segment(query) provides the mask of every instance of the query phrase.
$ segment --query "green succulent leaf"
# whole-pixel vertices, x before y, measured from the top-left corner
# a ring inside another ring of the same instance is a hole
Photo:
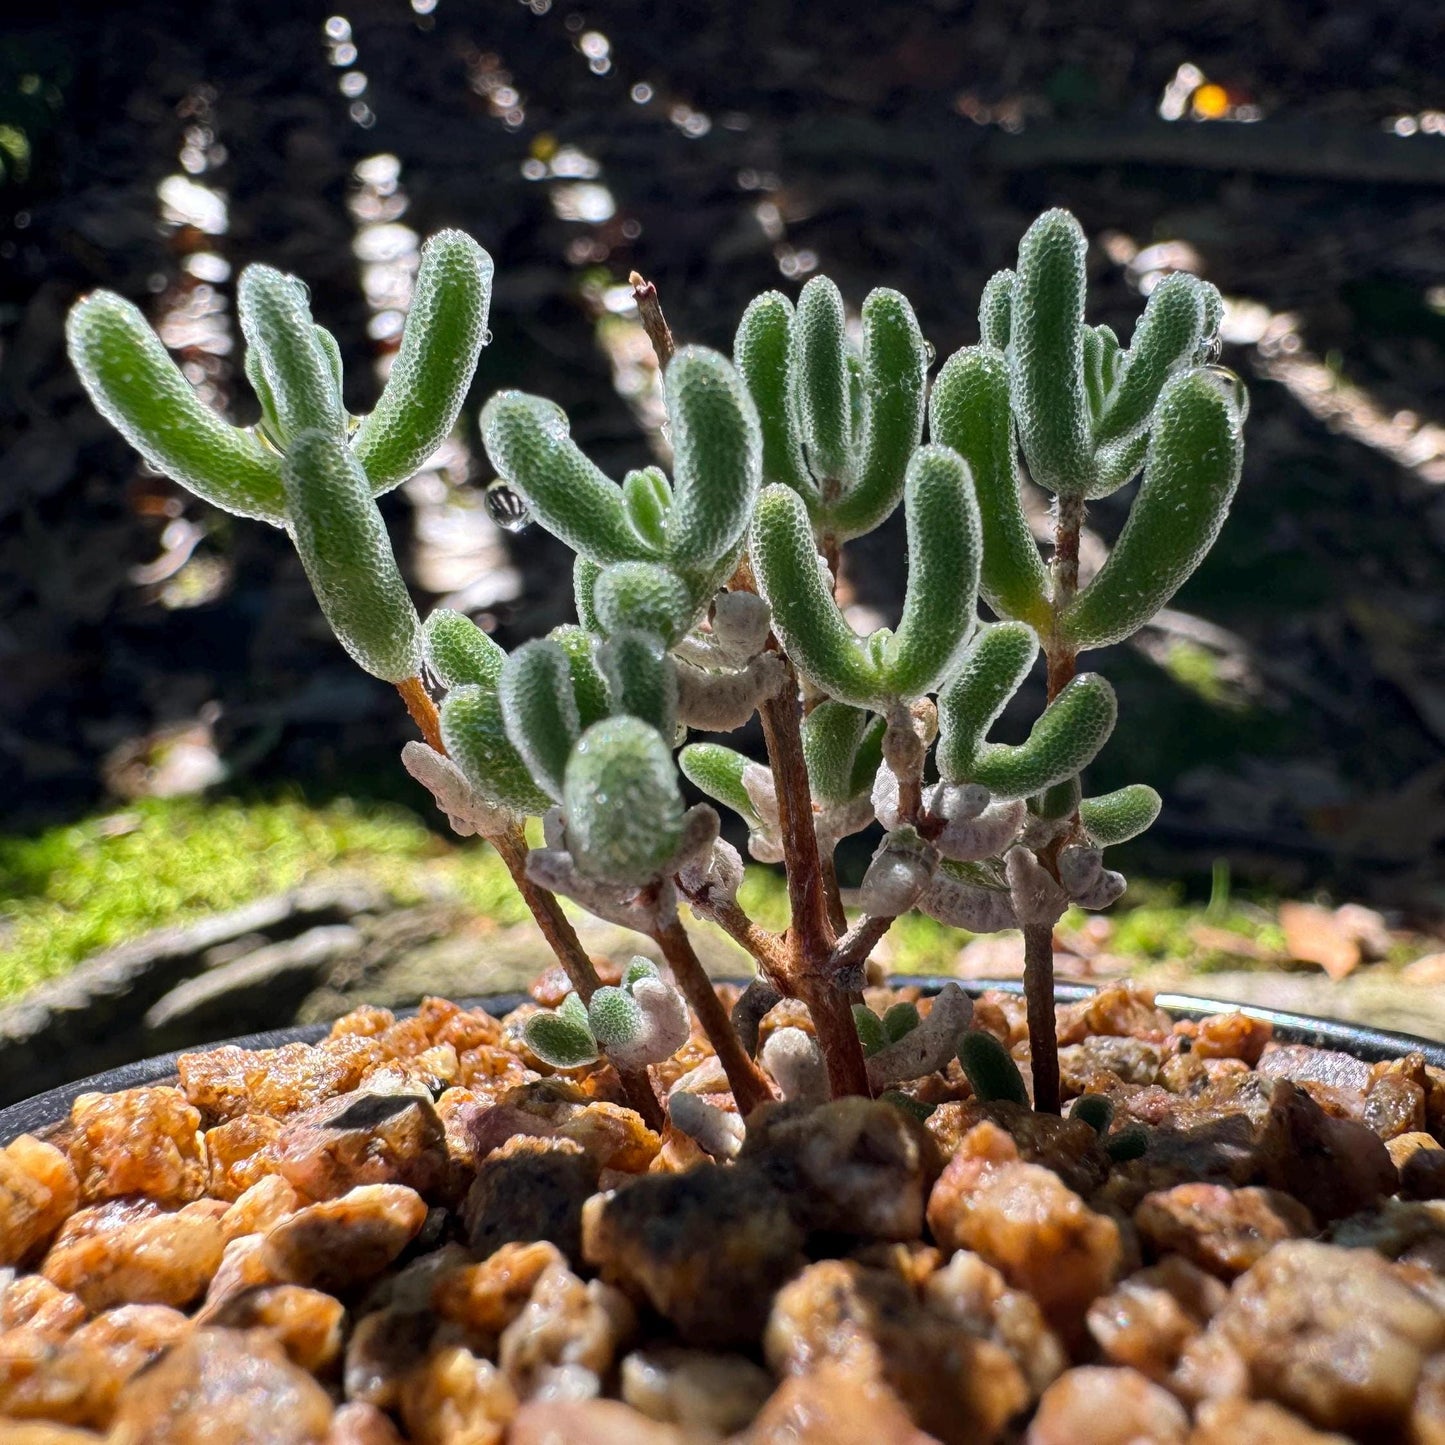
[[[1109,495],[1131,481],[1138,473],[1146,458],[1150,433],[1145,429],[1098,448],[1095,455],[1095,476],[1087,491],[1087,497],[1094,499]]]
[[[674,497],[668,527],[668,554],[678,566],[709,568],[739,552],[761,481],[762,445],[756,408],[741,378],[724,356],[702,347],[690,346],[678,349],[665,374],[665,390],[674,456]]]
[[[894,511],[903,492],[907,468],[923,430],[928,349],[911,306],[899,292],[879,287],[863,303],[862,406],[856,481],[827,513],[827,529],[842,541],[873,530]]]
[[[1062,690],[1035,723],[1026,742],[1017,746],[993,744],[982,747],[964,780],[982,783],[1001,801],[1041,792],[1075,775],[1097,755],[1112,732],[1118,711],[1113,688],[1098,674],[1079,674]]]
[[[908,463],[904,497],[908,542],[908,575],[901,621],[886,651],[885,672],[888,689],[898,698],[913,699],[934,691],[951,670],[974,625],[982,549],[982,531],[977,500],[965,461],[949,448],[935,444],[919,448]]]
[[[610,702],[608,684],[597,662],[594,636],[583,627],[562,624],[548,633],[548,638],[560,647],[566,657],[571,675],[572,687],[581,727],[585,729],[610,714]]]
[[[762,593],[772,609],[773,627],[792,661],[816,684],[837,700],[865,707],[877,704],[885,695],[876,668],[838,610],[824,579],[804,501],[787,486],[773,485],[762,490],[753,524],[750,553]]]
[[[645,1026],[642,1008],[625,988],[605,986],[596,989],[588,1003],[588,1019],[595,1038],[604,1050],[626,1047],[637,1039]]]
[[[966,779],[984,744],[988,732],[1029,673],[1038,652],[1038,639],[1032,628],[1020,622],[1005,622],[981,628],[965,654],[959,672],[938,694],[939,734],[935,757],[940,776],[949,783]]]
[[[345,435],[345,422],[330,355],[319,338],[311,315],[307,290],[302,282],[269,266],[254,264],[243,269],[237,289],[238,317],[248,346],[257,355],[281,443],[288,448],[303,431],[314,430],[340,441]]]
[[[1005,269],[994,274],[986,284],[981,295],[979,311],[980,341],[982,346],[1004,353],[1010,342],[1013,295],[1016,278],[1014,271]]]
[[[429,615],[424,626],[423,638],[426,660],[437,679],[446,690],[471,683],[495,688],[506,659],[506,653],[485,631],[469,618],[453,610],[438,607]]]
[[[1204,557],[1220,531],[1239,481],[1242,459],[1242,421],[1236,400],[1207,368],[1175,374],[1164,387],[1152,423],[1144,478],[1122,533],[1097,577],[1065,608],[1061,623],[1065,636],[1080,650],[1117,643],[1131,635],[1165,605]]]
[[[1017,1065],[1003,1044],[992,1034],[983,1029],[974,1028],[964,1034],[958,1046],[958,1058],[977,1099],[983,1103],[999,1101],[1009,1102],[1028,1107],[1030,1102],[1025,1085]]]
[[[331,377],[337,407],[345,414],[343,399],[344,379],[344,364],[339,344],[332,332],[318,324],[313,327],[315,339],[325,358]]]
[[[467,683],[448,692],[440,707],[441,732],[448,753],[485,799],[523,814],[540,815],[553,806],[553,799],[538,787],[528,766],[507,737],[500,699],[495,687]]]
[[[1037,817],[1047,820],[1060,820],[1070,818],[1080,805],[1082,793],[1080,778],[1076,774],[1050,786],[1029,799],[1029,810]]]
[[[668,521],[673,499],[670,483],[659,468],[651,466],[626,473],[622,487],[623,502],[629,522],[645,548],[659,553],[666,550]]]
[[[1049,626],[1049,576],[1024,514],[1016,459],[1008,366],[1001,352],[981,346],[956,352],[943,367],[930,398],[930,435],[933,441],[953,448],[969,465],[977,496],[983,532],[983,555],[979,586],[989,604],[997,613],[1029,623],[1037,629]]]
[[[670,647],[687,631],[697,612],[686,584],[669,567],[653,562],[621,562],[603,568],[593,587],[593,604],[603,631],[609,635],[629,628],[655,633]]]
[[[643,955],[634,955],[628,964],[623,976],[623,987],[631,991],[636,983],[645,978],[661,978],[661,973],[656,963]]]
[[[598,648],[598,664],[608,684],[611,713],[643,720],[665,737],[672,738],[676,731],[678,687],[676,671],[661,639],[652,633],[626,628],[617,631]]]
[[[853,1004],[852,1014],[865,1057],[870,1057],[885,1048],[889,1042],[881,1018],[864,1004]]]
[[[895,1043],[920,1025],[920,1014],[915,1004],[906,1001],[894,1004],[882,1015],[882,1027],[888,1043]]]
[[[882,714],[873,715],[865,729],[857,750],[852,771],[850,796],[855,798],[869,793],[883,760],[883,749],[887,728],[887,720]]]
[[[750,392],[758,413],[762,446],[762,474],[764,482],[790,486],[816,507],[818,492],[804,457],[791,390],[789,366],[794,308],[781,292],[771,291],[754,298],[745,312],[734,339],[734,363]]]
[[[804,451],[810,471],[819,482],[831,481],[845,488],[853,481],[852,454],[853,428],[853,398],[845,330],[846,320],[843,301],[836,285],[825,277],[817,276],[804,285],[793,320],[789,372]]]
[[[618,716],[599,722],[584,732],[567,765],[564,798],[568,842],[580,873],[611,883],[638,887],[658,877],[676,854],[683,835],[683,804],[670,751],[658,730],[634,716]]]
[[[521,646],[507,658],[500,677],[498,689],[507,737],[531,770],[534,780],[555,799],[561,800],[567,761],[581,731],[568,656],[558,644],[541,638]]]
[[[417,614],[394,558],[388,534],[362,468],[343,441],[322,432],[306,430],[294,437],[283,467],[290,533],[319,603],[334,633],[355,661],[374,676],[395,683],[419,674],[423,660],[421,629]]]
[[[1157,818],[1162,808],[1162,798],[1153,788],[1142,784],[1132,784],[1108,794],[1083,800],[1080,805],[1080,821],[1088,837],[1101,847],[1115,846],[1131,839],[1147,830]]]
[[[351,445],[379,494],[414,475],[450,434],[457,420],[486,340],[493,271],[492,257],[470,237],[458,230],[443,230],[425,243],[398,354],[375,409],[361,422]]]
[[[831,700],[824,700],[815,706],[802,722],[802,743],[813,797],[820,803],[837,805],[848,802],[871,787],[876,765],[861,788],[857,787],[856,764],[870,721],[868,711]]]
[[[280,458],[251,434],[228,423],[203,403],[137,307],[114,293],[99,290],[75,304],[66,321],[69,356],[95,407],[152,466],[222,510],[282,526],[286,517]]]
[[[514,391],[501,391],[487,402],[480,417],[484,447],[497,472],[523,496],[538,521],[567,545],[599,564],[635,559],[646,554],[624,508],[621,490],[583,454],[572,439],[566,413],[549,401]]]
[[[1114,1106],[1112,1100],[1106,1095],[1091,1093],[1086,1093],[1075,1098],[1069,1110],[1069,1117],[1083,1120],[1099,1135],[1106,1135],[1114,1114]]]
[[[1021,242],[1012,302],[1009,354],[1011,360],[1012,402],[1022,448],[1034,482],[1058,494],[1084,492],[1092,473],[1092,449],[1086,394],[1082,378],[1086,240],[1078,223],[1069,212],[1057,209],[1045,213],[1029,227]]]
[[[708,743],[694,743],[684,746],[678,755],[678,764],[684,776],[709,797],[733,810],[753,829],[762,823],[743,782],[744,771],[750,762],[745,756],[723,745]]]
[[[601,633],[603,628],[596,611],[594,591],[597,580],[602,570],[601,565],[580,554],[573,561],[574,596],[580,625],[591,633]]]
[[[595,1062],[599,1056],[597,1041],[593,1036],[584,1013],[581,1022],[571,1013],[560,1010],[538,1012],[528,1018],[523,1028],[524,1041],[535,1055],[554,1068],[569,1069]]]

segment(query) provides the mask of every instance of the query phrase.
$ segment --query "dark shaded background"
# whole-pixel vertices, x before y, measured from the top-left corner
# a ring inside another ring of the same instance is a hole
[[[1445,440],[1421,426],[1445,422],[1445,207],[1445,139],[1428,109],[1444,105],[1445,10],[1434,0],[1338,5],[1246,0],[1001,4],[574,4],[376,0],[341,5],[357,57],[341,66],[324,6],[142,3],[37,7],[0,38],[0,791],[9,828],[37,827],[153,785],[177,739],[219,749],[228,787],[368,791],[414,799],[393,759],[409,729],[390,690],[358,674],[324,630],[285,538],[257,524],[236,524],[150,477],[86,402],[63,357],[62,317],[77,293],[105,284],[157,311],[194,289],[179,268],[201,237],[158,225],[157,184],[175,172],[188,127],[208,134],[212,165],[198,179],[227,193],[230,229],[212,244],[233,270],[261,258],[299,273],[348,357],[348,405],[367,410],[375,391],[349,204],[363,157],[396,155],[414,230],[465,227],[497,260],[492,332],[466,415],[501,384],[544,392],[567,406],[582,444],[616,476],[649,453],[597,338],[598,292],[636,266],[657,281],[677,335],[725,348],[746,299],[770,285],[794,291],[812,261],[857,304],[871,284],[904,289],[941,357],[976,338],[976,298],[1039,209],[1067,204],[1094,238],[1092,310],[1127,336],[1140,305],[1126,245],[1183,242],[1222,291],[1296,318],[1222,358],[1250,381],[1245,482],[1220,546],[1177,599],[1175,628],[1094,658],[1120,686],[1121,726],[1093,782],[1155,781],[1167,794],[1166,814],[1136,862],[1193,878],[1223,856],[1237,877],[1291,890],[1324,886],[1425,912],[1441,907],[1445,829]],[[508,644],[570,616],[570,555],[535,529],[505,539],[524,592],[488,614]],[[568,145],[595,161],[617,209],[597,224],[559,218],[553,196],[570,179],[525,176]],[[202,606],[166,606],[152,566],[174,546],[176,520],[205,529],[191,557],[232,580]],[[1159,119],[1160,94],[1185,61],[1263,117],[1256,123]],[[887,613],[901,594],[901,539],[895,524],[857,545],[850,574],[858,599]],[[403,557],[413,555],[414,509],[400,494],[385,504]],[[1126,514],[1128,493],[1094,507],[1090,523],[1107,540]],[[236,390],[232,362],[195,354],[222,392]],[[1319,385],[1331,375],[1351,383],[1342,400]],[[472,482],[491,477],[478,447]],[[1005,727],[1024,727],[1037,695]]]

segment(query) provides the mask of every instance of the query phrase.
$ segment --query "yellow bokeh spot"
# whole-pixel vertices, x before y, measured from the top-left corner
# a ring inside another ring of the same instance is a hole
[[[556,137],[550,133],[544,132],[535,137],[530,146],[530,153],[533,158],[544,162],[549,161],[556,152],[558,145]]]
[[[1192,109],[1199,119],[1218,119],[1224,117],[1230,109],[1227,91],[1220,85],[1209,83],[1196,88],[1191,98]]]

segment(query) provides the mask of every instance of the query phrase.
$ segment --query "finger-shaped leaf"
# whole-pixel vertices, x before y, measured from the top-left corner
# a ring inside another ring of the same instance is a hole
[[[580,625],[591,633],[600,633],[603,629],[596,610],[594,593],[596,582],[602,571],[601,565],[580,554],[573,561],[574,597]]]
[[[652,562],[623,562],[604,567],[593,587],[593,603],[602,630],[609,635],[629,628],[655,633],[670,647],[688,630],[696,611],[685,582],[668,567]]]
[[[1102,848],[1125,842],[1146,831],[1157,818],[1162,806],[1162,798],[1153,788],[1140,784],[1133,784],[1106,795],[1082,800],[1080,807],[1080,821],[1087,835]]]
[[[443,230],[425,242],[398,353],[375,409],[361,423],[351,443],[379,494],[415,474],[452,431],[466,397],[487,332],[493,270],[492,257],[470,237],[458,230]]]
[[[851,795],[854,799],[868,796],[882,764],[884,743],[887,730],[887,718],[878,713],[872,717],[864,731],[855,756],[851,782]]]
[[[1124,528],[1104,567],[1063,612],[1062,631],[1079,650],[1122,642],[1157,613],[1201,562],[1220,531],[1239,480],[1243,451],[1241,415],[1234,397],[1207,368],[1178,374],[1167,382],[1152,421],[1144,478]]]
[[[880,287],[869,294],[862,307],[863,339],[862,371],[863,411],[858,451],[856,481],[828,512],[828,529],[842,540],[869,533],[893,512],[902,493],[908,463],[922,435],[928,350],[912,309],[901,293]]]
[[[959,1061],[972,1087],[974,1095],[981,1103],[1004,1101],[1028,1107],[1030,1102],[1020,1070],[1003,1044],[993,1034],[977,1027],[965,1033],[958,1045],[957,1053]]]
[[[214,505],[237,515],[260,518],[279,526],[285,519],[285,502],[279,458],[247,431],[232,426],[201,401],[139,309],[111,291],[97,291],[73,306],[65,324],[70,358],[95,407],[152,466]]]
[[[935,444],[918,448],[908,464],[904,500],[908,541],[908,576],[901,620],[886,652],[886,683],[895,696],[912,700],[935,690],[952,669],[975,623],[978,584],[982,553],[982,533],[978,503],[965,461],[952,449]]]
[[[772,290],[755,298],[746,309],[734,339],[734,363],[750,392],[758,413],[762,446],[762,473],[764,482],[786,484],[816,504],[817,490],[805,460],[789,380],[789,359],[794,310],[784,294]]]
[[[668,552],[677,565],[707,568],[739,551],[761,482],[761,438],[755,405],[737,372],[721,354],[701,347],[687,346],[675,353],[664,379],[674,458],[674,499],[668,527]]]
[[[520,813],[538,816],[552,807],[554,800],[537,785],[528,766],[507,737],[500,699],[494,687],[469,684],[449,690],[440,707],[441,732],[447,751],[484,798]]]
[[[344,364],[339,344],[334,335],[326,328],[319,325],[314,325],[314,335],[327,363],[332,381],[337,405],[344,412],[343,392],[344,384]]]
[[[993,610],[1043,629],[1050,623],[1048,574],[1023,510],[1016,456],[1008,367],[1001,352],[983,346],[960,350],[945,364],[934,386],[930,404],[930,436],[933,441],[950,447],[967,461],[977,493],[983,533],[983,555],[979,586]]]
[[[980,345],[1003,352],[1010,342],[1013,293],[1016,279],[1014,270],[1006,269],[994,274],[986,284],[981,295],[979,311]]]
[[[276,416],[274,400],[262,366],[260,353],[248,348],[245,353],[242,370],[260,404],[261,412],[258,428],[278,451],[283,450],[282,431]]]
[[[579,1021],[575,1016],[560,1010],[538,1012],[526,1020],[522,1031],[526,1044],[536,1056],[554,1068],[569,1069],[595,1062],[599,1056],[597,1043],[584,1017]]]
[[[580,724],[583,730],[610,714],[608,686],[597,661],[594,636],[583,627],[563,625],[550,630],[547,637],[559,646],[567,658]]]
[[[600,564],[632,559],[644,554],[641,542],[629,523],[619,488],[584,455],[571,438],[566,413],[548,400],[506,390],[492,397],[482,409],[481,426],[485,449],[496,470],[525,498],[538,522],[573,549]]]
[[[256,353],[266,382],[282,444],[288,445],[304,430],[315,430],[339,440],[345,436],[345,425],[331,359],[312,319],[306,287],[296,278],[265,265],[250,265],[242,272],[237,290],[238,317],[249,348]]]
[[[1093,760],[1112,732],[1118,711],[1113,688],[1098,674],[1079,674],[1061,691],[1036,722],[1026,742],[1017,746],[985,745],[970,768],[971,780],[989,787],[998,799],[1018,799],[1044,790],[1071,777]]]
[[[802,743],[812,795],[816,801],[825,804],[840,804],[849,801],[858,794],[854,787],[854,764],[869,721],[868,711],[826,699],[815,706],[802,722]],[[873,774],[869,773],[864,790],[871,786]]]
[[[951,783],[966,778],[990,728],[1026,678],[1038,653],[1038,639],[1032,628],[1018,621],[982,626],[967,650],[958,673],[938,695],[939,736],[935,757],[940,776]]]
[[[733,810],[753,829],[763,824],[742,779],[750,760],[743,755],[722,745],[707,743],[696,743],[685,746],[678,755],[678,764],[684,776],[711,798]]]
[[[626,473],[622,486],[623,502],[631,526],[646,548],[661,552],[667,547],[667,526],[672,503],[672,488],[659,467],[651,466]]]
[[[356,662],[373,675],[394,683],[418,675],[422,664],[421,629],[417,614],[395,560],[387,530],[359,463],[342,441],[318,430],[295,435],[283,466],[290,531],[315,595],[334,633]]]
[[[821,488],[825,480],[846,485],[852,481],[853,402],[845,329],[846,320],[842,297],[835,284],[821,275],[810,280],[802,290],[793,321],[789,371],[804,452],[809,469]]]
[[[1145,429],[1097,448],[1095,455],[1095,474],[1086,494],[1089,499],[1095,499],[1109,495],[1131,481],[1138,473],[1146,458],[1150,432]]]
[[[1177,272],[1164,278],[1151,292],[1124,362],[1121,374],[1093,431],[1096,446],[1114,441],[1145,425],[1167,378],[1175,368],[1192,360],[1205,330],[1205,302],[1201,281],[1186,272]]]
[[[505,660],[498,687],[507,736],[532,773],[534,780],[555,799],[561,800],[566,763],[581,730],[568,659],[559,644],[541,638],[521,646]]]
[[[1020,440],[1034,482],[1056,493],[1081,493],[1090,479],[1092,451],[1088,412],[1082,372],[1086,241],[1076,219],[1067,211],[1056,209],[1044,213],[1030,227],[1021,241],[1011,309],[1010,355],[1012,378],[1012,399]]]
[[[866,707],[882,700],[885,695],[875,667],[865,654],[863,646],[841,616],[822,573],[811,527],[803,500],[788,487],[775,485],[765,488],[759,500],[751,534],[750,553],[762,593],[772,608],[774,629],[792,662],[834,699]]]
[[[613,883],[640,886],[662,874],[682,842],[684,809],[671,754],[659,731],[634,716],[619,716],[595,724],[582,735],[567,766],[564,802],[567,840],[582,874]]]
[[[608,684],[611,713],[615,715],[628,715],[645,721],[665,737],[672,737],[676,729],[678,686],[675,668],[657,635],[632,629],[620,629],[598,648],[598,664]]]
[[[1028,811],[1037,818],[1053,824],[1071,818],[1079,807],[1082,795],[1080,778],[1075,774],[1041,791],[1027,800]]]
[[[496,686],[507,654],[485,631],[469,618],[453,610],[438,607],[429,615],[424,626],[424,647],[427,661],[433,673],[444,688],[449,689],[467,684]]]

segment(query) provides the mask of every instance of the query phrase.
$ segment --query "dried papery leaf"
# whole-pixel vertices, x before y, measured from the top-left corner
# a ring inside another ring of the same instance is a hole
[[[618,630],[596,650],[598,665],[608,685],[610,710],[615,714],[632,716],[648,724],[664,737],[672,738],[676,730],[678,711],[678,685],[677,669],[660,638],[651,633],[628,628]]]
[[[888,832],[898,828],[903,822],[899,812],[900,791],[897,775],[888,766],[880,766],[874,778],[870,800],[877,820]]]
[[[790,1026],[775,1030],[764,1044],[760,1056],[761,1063],[777,1084],[786,1101],[808,1104],[823,1104],[830,1098],[826,1065],[821,1051],[814,1037],[802,1029]]]
[[[598,665],[594,635],[580,626],[562,625],[551,630],[546,636],[564,652],[571,675],[572,688],[581,726],[585,729],[609,714],[608,684]]]
[[[469,780],[486,799],[524,815],[541,815],[550,809],[553,801],[534,781],[531,770],[507,738],[500,700],[495,689],[478,685],[465,685],[450,690],[440,706],[441,732],[448,752]]]
[[[455,761],[439,753],[423,742],[411,741],[403,746],[402,760],[407,772],[431,793],[439,809],[447,815],[452,830],[460,836],[480,835],[491,838],[508,830],[517,822],[517,815],[510,810],[489,801],[472,785]]]
[[[1030,1101],[1021,1073],[1006,1047],[992,1034],[982,1029],[969,1029],[958,1044],[957,1056],[976,1098],[983,1103],[1002,1101],[1029,1107]]]
[[[566,766],[564,796],[568,843],[582,874],[610,883],[640,885],[662,876],[683,840],[683,806],[670,751],[657,730],[634,716],[618,716],[599,722],[583,733]]]
[[[665,390],[674,456],[674,498],[668,524],[668,556],[680,567],[707,568],[734,556],[740,549],[761,483],[762,444],[756,407],[740,376],[723,356],[706,348],[689,346],[678,349],[665,373]]]
[[[709,1104],[696,1094],[683,1091],[671,1093],[667,1102],[668,1117],[673,1126],[694,1140],[702,1150],[716,1159],[734,1159],[741,1149],[746,1131],[744,1122],[738,1114]]]
[[[1029,849],[1015,846],[1006,856],[1005,866],[1015,915],[1021,927],[1038,926],[1052,927],[1064,913],[1068,903],[1067,895]]]
[[[906,912],[923,893],[937,868],[938,852],[922,839],[912,827],[901,827],[887,834],[875,852],[859,888],[859,906],[868,914],[879,917],[891,917]]]
[[[930,815],[950,823],[954,822],[963,823],[976,819],[987,809],[992,799],[992,793],[985,787],[977,783],[955,784],[940,781],[933,789],[928,805]]]
[[[721,591],[714,598],[712,616],[712,632],[717,645],[725,657],[737,665],[743,665],[760,653],[766,644],[771,625],[771,610],[763,598],[750,591]]]
[[[1103,876],[1103,853],[1099,847],[1088,845],[1071,845],[1061,850],[1058,859],[1059,881],[1071,897],[1077,898],[1092,889]]]
[[[1086,910],[1096,911],[1109,907],[1121,897],[1127,888],[1127,880],[1123,874],[1114,870],[1103,870],[1098,878],[1087,888],[1073,895],[1073,901]]]
[[[296,278],[264,265],[250,265],[242,271],[237,289],[237,312],[248,347],[256,353],[279,431],[278,441],[288,448],[303,431],[316,431],[340,442],[345,436],[345,423],[329,355],[317,337],[305,285]]]
[[[533,778],[542,789],[559,801],[562,797],[564,776],[570,754],[582,730],[567,656],[557,643],[540,639],[523,645],[507,658],[497,685],[508,739],[531,770]]]
[[[792,324],[788,373],[804,452],[810,472],[820,485],[829,480],[845,489],[854,481],[852,461],[853,423],[852,385],[849,372],[844,303],[836,285],[826,277],[815,276],[802,289]]]
[[[778,653],[762,653],[752,658],[740,671],[709,671],[681,662],[674,663],[677,685],[677,715],[680,721],[699,730],[715,732],[731,731],[744,726],[762,702],[777,695],[787,683],[787,667]]]
[[[1042,791],[1075,775],[1094,758],[1111,735],[1117,715],[1117,702],[1111,685],[1101,675],[1082,673],[1072,679],[1036,721],[1026,742],[1017,746],[987,744],[968,768],[969,777],[989,787],[999,799],[1019,798]]]
[[[571,438],[568,417],[555,403],[514,391],[499,392],[482,408],[481,427],[484,446],[496,471],[524,497],[538,521],[573,550],[602,565],[645,557],[644,549],[627,516],[620,489],[584,455]]]
[[[758,412],[762,445],[763,482],[785,484],[809,499],[810,507],[818,502],[817,488],[805,462],[789,381],[789,357],[794,311],[791,303],[781,292],[771,291],[756,297],[747,307],[734,340],[734,363],[748,388]]]
[[[492,258],[470,237],[457,230],[443,230],[424,244],[400,345],[376,408],[359,425],[351,444],[377,493],[391,489],[416,473],[450,435],[458,417],[486,340],[493,271]]]
[[[944,860],[940,865],[929,887],[916,906],[924,913],[942,923],[977,933],[995,932],[1019,926],[1009,892],[967,865]]]
[[[248,432],[230,425],[202,402],[136,306],[113,293],[99,290],[75,304],[65,322],[70,359],[94,405],[154,470],[164,473],[206,501],[226,511],[283,525],[286,512],[280,458]]]
[[[976,817],[951,819],[933,843],[941,857],[958,862],[972,862],[999,855],[1017,838],[1027,816],[1026,804],[1020,798],[992,804]]]
[[[646,550],[661,552],[666,550],[668,522],[672,505],[672,487],[659,467],[651,466],[625,474],[621,490],[627,518]]]
[[[703,903],[734,902],[744,877],[744,867],[740,856],[735,848],[724,840],[718,839],[713,844],[711,851],[705,858],[696,860],[679,869],[677,875],[679,882],[689,895],[698,896]]]
[[[334,633],[358,665],[375,676],[394,683],[416,676],[422,667],[421,629],[414,605],[397,566],[386,529],[360,465],[343,442],[322,432],[307,430],[294,437],[283,466],[289,530],[316,597]]]
[[[621,562],[604,567],[594,583],[592,597],[598,620],[607,635],[629,628],[655,634],[669,647],[684,634],[693,621],[698,609],[685,582],[670,567],[650,562]]]
[[[630,979],[626,988],[598,988],[589,1002],[588,1015],[594,1035],[610,1059],[621,1068],[639,1068],[668,1059],[689,1040],[690,1026],[686,1003],[676,986],[654,974]]]
[[[678,764],[685,777],[710,797],[733,810],[752,827],[758,826],[761,820],[743,780],[750,760],[738,752],[719,744],[696,743],[685,746],[678,755]]]
[[[658,928],[667,926],[676,917],[676,896],[671,885],[640,887],[608,883],[580,872],[570,852],[562,849],[546,848],[529,851],[526,865],[528,878],[542,887],[571,899],[602,920],[652,936]]]
[[[427,662],[432,672],[443,687],[449,689],[469,684],[495,687],[500,677],[507,654],[487,633],[468,617],[451,609],[438,608],[431,613],[424,624],[423,641]]]
[[[1165,386],[1152,420],[1144,479],[1123,530],[1100,572],[1063,612],[1062,625],[1066,638],[1079,650],[1109,645],[1126,639],[1159,611],[1201,562],[1220,531],[1239,481],[1242,458],[1242,420],[1235,400],[1206,368],[1175,374]]]
[[[843,803],[826,806],[815,814],[814,824],[820,850],[831,851],[841,839],[864,830],[872,824],[875,817],[870,797],[864,794]]]
[[[875,1094],[889,1087],[945,1068],[954,1055],[960,1038],[968,1027],[973,1013],[973,1002],[957,983],[949,982],[935,997],[929,1014],[914,1028],[866,1060],[870,1087]]]
[[[964,348],[950,357],[935,382],[929,404],[930,439],[954,449],[968,464],[978,499],[983,538],[980,590],[994,611],[1044,630],[1049,624],[1050,579],[1023,509],[1017,460],[1008,364],[1002,351],[986,347]]]
[[[1157,818],[1162,806],[1162,798],[1153,788],[1140,784],[1133,784],[1099,797],[1082,800],[1079,806],[1081,824],[1090,838],[1101,847],[1115,846],[1131,839],[1147,830]]]
[[[1038,639],[1033,629],[1021,622],[1007,622],[980,627],[965,653],[957,673],[938,694],[940,733],[935,758],[941,777],[950,782],[970,777],[970,770],[985,743],[986,735],[1027,676],[1038,653]]]
[[[1092,442],[1082,371],[1086,239],[1072,214],[1057,208],[1044,213],[1029,228],[1021,242],[1012,298],[1009,346],[1012,406],[1020,441],[1033,481],[1053,492],[1077,494],[1086,490],[1092,476]]]
[[[1015,275],[1014,271],[1006,269],[995,273],[985,285],[981,295],[979,311],[980,340],[983,345],[1003,352],[1010,342],[1011,315]]]

